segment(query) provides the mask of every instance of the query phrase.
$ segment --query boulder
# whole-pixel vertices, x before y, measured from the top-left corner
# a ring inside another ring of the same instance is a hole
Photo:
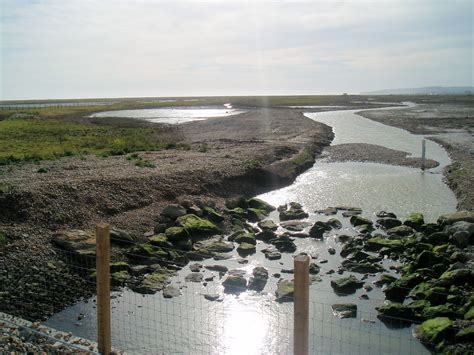
[[[323,237],[324,233],[331,230],[332,228],[330,225],[325,222],[319,221],[318,221],[314,223],[309,232],[309,236],[312,238],[319,239],[323,239]]]
[[[277,250],[276,248],[272,247],[271,248],[267,248],[262,250],[262,253],[264,253],[265,257],[270,260],[276,260],[281,259],[281,255]]]
[[[376,216],[380,218],[389,218],[396,219],[397,217],[394,213],[383,211],[379,211],[381,212],[376,213]]]
[[[427,320],[415,328],[413,332],[414,336],[424,343],[432,345],[448,339],[452,338],[453,334],[452,328],[453,324],[453,321],[446,317],[439,317]]]
[[[411,213],[404,222],[404,225],[408,226],[416,230],[420,230],[422,226],[424,223],[424,217],[422,213]]]
[[[310,274],[314,275],[319,273],[321,268],[316,263],[312,262],[311,264],[310,262],[309,269],[309,274]]]
[[[189,267],[192,272],[200,272],[203,267],[203,265],[198,263],[192,263],[194,264],[190,264]]]
[[[302,231],[306,228],[312,225],[310,224],[312,223],[301,221],[286,221],[279,224],[286,229],[290,231],[295,231],[297,232]]]
[[[270,241],[270,243],[274,245],[280,252],[295,252],[297,248],[293,241],[290,237],[283,235],[279,237]]]
[[[446,233],[442,232],[435,232],[428,235],[427,240],[430,243],[434,245],[440,245],[448,242],[449,238],[449,237]]]
[[[256,251],[256,245],[244,242],[238,246],[237,251],[240,254],[238,255],[244,256],[255,253]]]
[[[356,318],[357,316],[357,305],[355,304],[349,303],[347,304],[333,304],[331,307],[334,315],[339,318]]]
[[[451,237],[449,241],[453,244],[457,246],[462,249],[468,246],[471,242],[471,237],[467,232],[461,231],[459,231],[454,233]]]
[[[281,221],[289,220],[293,220],[304,219],[309,217],[309,214],[305,212],[300,204],[293,202],[292,202],[289,209],[280,211],[279,216]]]
[[[198,273],[194,272],[193,273],[186,275],[185,280],[187,282],[191,282],[198,283],[202,282],[203,278],[203,274],[202,273]]]
[[[437,284],[446,287],[453,285],[463,285],[464,283],[473,284],[474,282],[474,271],[466,268],[460,268],[462,269],[457,269],[445,271],[439,278]]]
[[[380,235],[377,235],[367,240],[365,245],[365,249],[369,251],[378,251],[383,248],[387,248],[394,251],[399,251],[403,249],[403,244],[401,240],[395,239],[387,239]]]
[[[182,227],[170,227],[165,230],[165,235],[166,237],[171,243],[176,244],[187,243],[190,239],[190,237],[187,231],[187,230]]]
[[[350,218],[350,223],[355,227],[361,225],[372,225],[373,223],[372,221],[366,218],[361,217],[357,215],[355,215]]]
[[[415,263],[417,268],[428,268],[434,265],[439,263],[443,263],[444,259],[443,257],[428,250],[423,250],[416,258],[416,259]]]
[[[189,214],[190,215],[185,215],[177,218],[177,223],[179,226],[184,228],[193,240],[200,237],[204,237],[213,235],[217,234],[221,234],[222,231],[214,224],[207,219],[201,218],[195,215]]]
[[[111,273],[124,271],[128,271],[130,270],[130,266],[128,263],[124,262],[113,262],[115,263],[110,263],[110,271]]]
[[[221,295],[217,293],[213,294],[204,294],[204,298],[207,300],[212,301],[222,301],[223,299]]]
[[[353,272],[366,274],[367,273],[375,273],[379,272],[384,271],[384,269],[381,265],[377,263],[363,262],[356,262],[348,259],[343,261],[342,261],[341,265],[345,270]]]
[[[183,254],[178,251],[171,249],[166,250],[148,243],[137,245],[129,249],[126,253],[127,257],[133,261],[141,264],[145,264],[149,265],[154,264],[166,265],[173,264],[185,265],[187,262],[187,258]]]
[[[239,234],[233,241],[240,244],[242,243],[246,243],[256,245],[256,238],[254,234],[252,233],[242,233],[244,234]]]
[[[115,244],[120,245],[131,245],[134,241],[134,240],[126,231],[118,229],[111,229],[110,232],[110,241]]]
[[[397,280],[395,277],[389,274],[381,274],[378,280],[374,282],[374,284],[380,287],[384,285],[389,284]]]
[[[438,218],[437,223],[441,225],[451,225],[457,222],[463,221],[467,222],[474,223],[474,211],[459,211],[457,212],[443,215]]]
[[[246,218],[251,222],[257,222],[262,220],[269,214],[263,210],[261,210],[253,208],[248,208],[246,211]]]
[[[410,290],[423,280],[422,276],[417,273],[405,275],[398,279],[388,285],[384,290],[385,295],[388,300],[396,302],[403,302],[406,296],[409,294]]]
[[[273,239],[277,238],[277,236],[274,231],[268,230],[264,230],[264,231],[256,233],[255,235],[255,239],[260,240],[267,242]]]
[[[252,275],[249,280],[248,288],[252,290],[258,291],[262,291],[264,288],[268,279],[268,272],[266,268],[258,266],[253,269],[253,271]]]
[[[131,276],[126,269],[121,271],[111,272],[110,276],[111,282],[114,285],[119,285],[119,286],[123,285],[132,278],[131,277]]]
[[[294,291],[294,285],[293,281],[287,280],[280,280],[277,284],[277,288],[275,293],[276,295],[276,301],[281,302],[289,302],[293,301]]]
[[[414,231],[410,226],[404,225],[399,225],[401,226],[394,227],[387,230],[387,234],[393,238],[396,237],[403,237],[411,235],[415,232]]]
[[[173,246],[173,244],[169,242],[168,238],[167,238],[165,233],[159,233],[161,234],[153,235],[153,236],[149,238],[149,243],[154,246],[157,246],[163,248],[172,248]]]
[[[376,221],[377,224],[385,229],[388,229],[396,227],[402,225],[402,222],[399,220],[395,218],[391,218],[387,217],[388,218],[381,218]]]
[[[238,293],[242,292],[246,290],[247,282],[243,275],[228,275],[224,281],[223,280],[222,284],[224,288],[224,292],[229,293]]]
[[[81,255],[95,257],[95,248],[96,244],[95,233],[92,231],[74,230],[70,230],[66,231],[65,230],[57,232],[53,235],[52,241],[55,246],[66,251]]]
[[[452,319],[459,317],[459,315],[454,306],[455,305],[449,304],[442,304],[442,305],[426,307],[422,312],[422,317],[425,319],[431,319],[437,317],[443,317],[454,318]]]
[[[351,275],[352,276],[340,278],[335,280],[331,280],[331,286],[334,290],[336,293],[345,294],[349,294],[353,293],[358,289],[363,287],[364,282],[358,280],[355,276]]]
[[[274,211],[276,208],[273,206],[260,199],[256,198],[252,198],[247,201],[247,203],[248,207],[264,211],[268,213]]]
[[[383,321],[392,324],[396,321],[396,322],[405,321],[409,321],[414,320],[415,317],[412,309],[399,303],[391,303],[376,308],[378,315],[377,317]]]
[[[415,300],[424,300],[430,302],[430,304],[440,304],[445,302],[447,298],[448,292],[446,288],[442,287],[436,286],[431,282],[422,282],[417,285],[409,292],[408,296]]]
[[[331,227],[335,229],[341,229],[342,227],[342,223],[336,218],[331,218],[325,223]]]
[[[215,264],[217,265],[205,265],[204,268],[208,270],[215,271],[222,273],[226,273],[228,271],[228,267],[227,267],[224,265],[219,265]]]
[[[214,208],[210,207],[204,207],[204,209],[203,209],[206,216],[209,220],[215,223],[219,223],[223,221],[224,221],[224,219],[223,215],[217,212]]]
[[[273,232],[277,230],[278,228],[278,226],[271,220],[263,220],[265,221],[261,221],[258,223],[258,227],[263,231],[271,231]]]
[[[131,287],[133,291],[140,293],[147,294],[153,294],[160,290],[164,288],[172,275],[172,272],[164,268],[160,269],[155,268],[154,272],[144,276],[142,281],[137,285]]]
[[[186,210],[184,207],[177,204],[171,204],[167,206],[162,210],[161,215],[162,215],[171,219],[174,220],[179,217],[182,216],[186,215]]]
[[[474,341],[474,325],[470,325],[470,326],[460,330],[455,336],[456,343],[471,343],[471,345]]]

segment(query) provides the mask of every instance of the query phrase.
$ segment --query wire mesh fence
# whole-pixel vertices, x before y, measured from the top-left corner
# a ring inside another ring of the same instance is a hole
[[[213,254],[194,252],[191,261],[180,257],[190,250],[161,245],[161,254],[144,255],[138,251],[142,244],[135,242],[122,242],[122,246],[112,246],[111,253],[116,261],[110,264],[112,291],[110,295],[112,343],[114,349],[128,353],[293,353],[294,310],[292,292],[287,298],[275,296],[281,279],[292,280],[297,277],[289,267],[293,257],[289,252],[287,258],[264,264],[268,277],[261,277],[259,286],[255,288],[255,268],[263,263],[255,256]],[[313,275],[309,287],[309,332],[308,343],[309,353],[334,354],[412,354],[429,353],[428,349],[412,336],[413,328],[421,321],[415,317],[407,318],[386,315],[382,320],[373,305],[383,305],[386,300],[381,289],[369,292],[361,288],[353,292],[335,293],[330,282],[342,276],[335,273],[325,273],[323,278]],[[94,250],[84,244],[82,249],[69,250],[64,246],[55,250],[57,260],[34,273],[27,273],[22,277],[14,279],[18,274],[12,272],[8,282],[19,286],[19,291],[8,298],[10,309],[15,314],[31,320],[48,319],[41,325],[66,332],[57,340],[66,344],[75,336],[97,342],[96,254]],[[334,304],[356,304],[356,310],[341,317],[333,308]],[[44,328],[22,325],[23,329],[53,337]],[[237,280],[229,285],[226,281],[231,274]],[[372,283],[376,275],[368,275],[367,281]],[[89,351],[96,351],[96,344],[91,344]]]

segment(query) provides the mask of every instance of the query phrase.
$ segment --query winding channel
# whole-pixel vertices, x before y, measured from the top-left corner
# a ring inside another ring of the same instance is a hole
[[[205,300],[203,294],[223,292],[221,281],[215,272],[205,271],[204,278],[215,274],[214,279],[206,284],[185,282],[183,278],[191,272],[188,267],[183,268],[173,280],[173,284],[181,287],[182,296],[166,300],[160,292],[153,295],[141,295],[126,289],[114,294],[112,301],[113,345],[129,353],[172,353],[253,354],[292,353],[293,303],[275,303],[274,294],[278,277],[271,276],[279,272],[283,278],[291,279],[294,275],[281,273],[282,269],[293,269],[292,255],[284,252],[280,260],[268,261],[260,251],[268,245],[259,241],[256,254],[252,255],[244,265],[234,249],[231,259],[219,261],[205,260],[202,265],[220,264],[232,269],[240,269],[249,276],[255,266],[263,266],[268,269],[270,277],[263,292],[246,291],[238,295],[225,295],[220,303]],[[401,218],[414,211],[424,212],[427,221],[434,220],[438,215],[454,211],[456,206],[454,194],[443,182],[441,171],[450,161],[445,151],[436,143],[427,141],[427,157],[440,162],[440,167],[423,172],[413,168],[354,162],[334,163],[318,160],[313,167],[298,177],[291,186],[258,196],[275,206],[296,200],[309,212],[335,205],[350,205],[362,208],[366,217],[372,218],[380,209],[394,212]],[[392,353],[430,353],[411,335],[412,327],[399,327],[395,324],[387,325],[377,319],[374,307],[383,304],[385,294],[375,286],[371,292],[360,289],[354,295],[336,296],[329,281],[340,276],[329,271],[336,270],[341,261],[339,254],[342,245],[336,242],[336,233],[332,232],[323,242],[308,238],[295,240],[299,252],[306,252],[316,257],[321,269],[321,281],[310,285],[310,353],[358,353],[369,354]],[[418,157],[423,137],[414,135],[400,129],[386,126],[356,115],[356,111],[333,111],[305,114],[310,118],[332,126],[336,136],[333,144],[352,143],[370,143],[408,152]],[[90,339],[96,339],[94,298],[80,302],[51,317],[45,324]],[[357,318],[339,319],[333,315],[330,306],[334,303],[356,303],[358,307]],[[343,218],[339,213],[336,217],[344,224],[337,234],[356,235],[347,218]],[[329,218],[311,213],[308,221],[325,220]],[[377,279],[379,275],[367,277],[365,283],[370,284]],[[383,262],[387,270],[396,263],[388,260]],[[336,248],[336,255],[329,255],[328,247]],[[278,216],[275,211],[269,217],[278,222]],[[78,322],[77,317],[82,313],[85,317]],[[367,294],[368,299],[360,299],[361,294]]]

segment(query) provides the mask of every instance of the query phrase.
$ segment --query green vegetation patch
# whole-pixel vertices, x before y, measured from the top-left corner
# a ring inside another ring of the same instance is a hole
[[[95,154],[104,156],[113,155],[121,155],[136,151],[152,151],[170,148],[168,142],[163,142],[163,137],[159,138],[159,128],[123,128],[89,125],[67,122],[59,122],[43,119],[20,118],[0,120],[0,165],[29,161],[50,160],[80,154]]]

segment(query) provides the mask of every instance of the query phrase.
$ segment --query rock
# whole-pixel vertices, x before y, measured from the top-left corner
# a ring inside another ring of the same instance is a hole
[[[346,218],[349,217],[356,216],[362,214],[362,210],[354,210],[352,211],[346,211],[342,212],[342,216]]]
[[[290,231],[302,231],[306,228],[312,225],[310,224],[312,223],[301,221],[284,221],[286,222],[281,222],[280,225],[284,228]]]
[[[222,265],[205,265],[204,268],[208,269],[206,270],[216,271],[221,273],[225,273],[229,270],[228,269],[226,266]]]
[[[436,232],[429,235],[428,234],[427,241],[430,243],[434,245],[438,245],[443,244],[448,242],[449,238],[449,236],[443,232]]]
[[[203,274],[202,273],[198,273],[194,272],[190,274],[189,274],[185,277],[185,281],[187,282],[191,282],[198,283],[202,282],[203,278]]]
[[[165,230],[165,235],[168,240],[172,243],[175,244],[185,244],[189,242],[190,238],[189,234],[188,233],[184,228],[180,227],[171,227]]]
[[[374,284],[380,287],[384,285],[389,284],[398,279],[389,274],[381,274],[378,280],[374,282]]]
[[[257,222],[262,220],[269,214],[262,210],[261,210],[253,208],[248,208],[246,211],[246,217],[249,221],[253,222]]]
[[[168,224],[164,223],[157,223],[154,228],[154,233],[157,234],[164,233],[165,230],[169,227]]]
[[[254,234],[252,233],[242,233],[244,234],[239,234],[234,240],[234,242],[241,244],[242,243],[246,243],[256,245],[256,238]]]
[[[403,302],[406,296],[409,294],[410,290],[423,280],[423,279],[419,273],[405,275],[388,285],[384,290],[385,295],[388,300],[396,302]]]
[[[202,237],[209,236],[217,234],[221,234],[221,230],[215,225],[210,221],[192,214],[188,214],[180,217],[178,217],[177,221],[178,225],[184,228],[189,234],[194,241],[197,238]]]
[[[463,319],[470,320],[474,319],[474,306],[471,306],[465,314]]]
[[[327,222],[328,225],[335,229],[341,229],[342,227],[342,223],[336,218],[330,218]]]
[[[162,210],[161,215],[162,215],[171,219],[174,220],[179,217],[186,215],[186,209],[182,206],[175,204],[171,204],[167,206]]]
[[[346,211],[351,212],[357,212],[362,213],[362,209],[358,207],[346,206],[336,206],[335,208],[338,210]]]
[[[253,270],[253,276],[250,277],[248,288],[252,290],[261,291],[263,290],[265,286],[268,279],[268,272],[266,268],[262,267],[255,267]]]
[[[437,283],[445,287],[453,285],[463,285],[464,283],[473,284],[474,282],[474,271],[466,268],[450,270],[443,273],[439,278]]]
[[[315,213],[323,214],[327,216],[332,215],[338,214],[337,213],[338,210],[334,207],[328,207],[328,208],[321,210],[316,210]]]
[[[247,201],[248,207],[260,210],[265,211],[268,213],[274,211],[275,209],[275,207],[271,205],[260,199],[256,198],[252,198]]]
[[[309,236],[316,239],[323,239],[324,233],[331,230],[332,228],[330,225],[325,222],[319,221],[318,221],[314,223],[309,232]]]
[[[317,282],[322,282],[322,281],[321,277],[314,275],[310,275],[309,279],[310,283],[310,284],[319,283]]]
[[[372,263],[377,263],[377,262],[382,260],[382,256],[376,256],[370,255],[362,251],[358,250],[357,250],[348,256],[348,260],[352,261],[353,262],[360,262],[362,261]]]
[[[371,220],[361,217],[357,215],[355,215],[350,218],[350,223],[355,227],[361,225],[372,225],[373,223]]]
[[[281,273],[293,274],[294,273],[294,269],[281,269]]]
[[[365,249],[371,251],[378,251],[383,248],[387,248],[390,250],[398,251],[403,249],[403,244],[401,240],[395,239],[387,239],[380,235],[377,235],[367,240],[365,245]]]
[[[404,222],[404,225],[408,226],[416,230],[421,230],[421,228],[424,223],[424,217],[422,213],[411,213]]]
[[[334,290],[336,293],[345,294],[349,294],[353,293],[358,289],[362,287],[364,283],[360,281],[355,277],[352,275],[348,277],[345,277],[334,280],[331,280],[331,286]]]
[[[190,270],[193,272],[200,272],[203,267],[203,265],[198,263],[194,263],[194,264],[189,265]]]
[[[195,205],[191,205],[187,210],[189,214],[193,214],[199,217],[203,216],[204,215],[204,211],[202,209]]]
[[[336,237],[336,241],[342,243],[346,243],[352,239],[354,237],[347,235],[339,235]]]
[[[276,260],[281,259],[281,255],[280,253],[276,251],[272,251],[272,252],[265,253],[265,257],[270,260]]]
[[[310,274],[314,275],[319,273],[321,268],[320,267],[320,266],[313,262],[311,264],[310,262],[309,269],[309,274]]]
[[[437,317],[439,318],[430,319],[424,322],[420,325],[415,328],[413,332],[414,336],[424,343],[431,344],[436,344],[442,341],[447,339],[452,338],[452,329],[453,321],[446,317]]]
[[[61,249],[71,252],[75,254],[83,255],[87,256],[88,255],[95,258],[95,233],[92,231],[75,230],[71,230],[67,231],[63,230],[63,231],[56,232],[53,236],[52,241],[55,246]]]
[[[225,204],[228,209],[241,208],[245,209],[246,208],[248,207],[248,203],[246,199],[243,196],[239,196],[239,197],[232,198],[225,201]]]
[[[122,285],[124,284],[131,279],[131,275],[129,274],[127,270],[124,270],[120,271],[112,272],[110,275],[111,280],[112,284],[117,285]]]
[[[153,294],[160,290],[164,288],[169,279],[172,274],[170,271],[162,268],[163,269],[156,269],[153,273],[145,275],[141,283],[137,285],[132,287],[132,290],[139,293],[148,294]]]
[[[295,252],[297,248],[292,239],[287,236],[282,235],[282,236],[270,241],[280,252]]]
[[[331,307],[334,315],[339,318],[356,318],[357,316],[357,305],[355,304],[349,303],[347,304],[333,304]]]
[[[275,231],[279,228],[278,227],[272,220],[263,220],[265,221],[261,221],[258,223],[258,227],[263,231]]]
[[[289,302],[293,301],[294,289],[294,285],[293,281],[287,280],[280,280],[277,284],[277,288],[275,293],[276,295],[276,301],[281,302]]]
[[[384,271],[384,268],[379,264],[367,262],[357,262],[350,260],[346,260],[342,261],[341,265],[345,270],[353,272],[362,273],[375,273],[379,272]]]
[[[363,288],[368,292],[372,291],[373,289],[373,287],[369,284],[364,284]]]
[[[474,223],[474,211],[459,211],[457,212],[443,215],[438,218],[437,223],[441,225],[451,225],[457,222],[463,221],[467,222]]]
[[[247,281],[244,277],[243,275],[228,275],[224,281],[223,280],[222,284],[224,288],[224,292],[229,293],[239,293],[245,291],[247,285]]]
[[[256,246],[253,244],[243,242],[238,246],[237,251],[240,254],[238,255],[244,256],[255,253],[256,251]]]
[[[455,339],[457,343],[473,343],[474,341],[474,326],[472,325],[461,330],[455,335]]]
[[[431,266],[439,263],[443,263],[443,257],[432,252],[427,250],[423,250],[416,258],[415,265],[416,263],[417,268],[427,268],[431,267]]]
[[[305,212],[300,204],[293,202],[292,202],[289,209],[284,211],[280,211],[279,216],[279,217],[281,221],[290,220],[295,220],[307,218],[309,217],[309,214]]]
[[[442,304],[442,305],[427,307],[422,311],[422,315],[424,319],[431,319],[437,317],[442,317],[455,318],[459,317],[459,313],[454,310],[454,306],[451,304]]]
[[[222,296],[219,294],[204,294],[204,298],[207,300],[212,301],[222,301]]]
[[[232,257],[232,255],[228,254],[216,253],[215,255],[214,253],[213,259],[217,261],[226,260],[231,259]]]
[[[166,250],[148,243],[136,245],[128,250],[126,254],[128,258],[141,264],[145,264],[149,265],[154,264],[167,265],[175,263],[181,265],[185,265],[188,261],[187,257],[183,254],[175,250],[169,249]]]
[[[113,262],[115,263],[110,263],[110,271],[111,273],[123,271],[128,271],[130,270],[130,266],[128,263],[124,262]]]
[[[204,207],[204,209],[203,209],[205,214],[209,220],[215,223],[219,223],[223,221],[224,221],[224,217],[213,208],[211,207]]]
[[[410,227],[405,225],[401,225],[401,226],[391,228],[387,230],[387,234],[388,234],[393,237],[394,236],[402,237],[407,236],[414,234],[414,230]]]
[[[173,246],[173,244],[169,242],[168,238],[167,238],[165,233],[159,233],[161,234],[154,235],[149,238],[149,243],[154,246],[157,246],[163,248],[172,248]]]
[[[180,296],[181,294],[180,289],[175,286],[167,286],[167,287],[163,289],[163,297],[166,298],[171,298]]]
[[[471,239],[470,235],[466,232],[462,231],[457,231],[459,232],[454,233],[450,239],[450,242],[454,244],[460,248],[464,248],[468,246],[470,243]]]
[[[334,248],[330,247],[328,249],[328,253],[331,255],[333,255],[337,252],[336,251]]]
[[[379,211],[381,212],[376,213],[376,216],[380,218],[389,218],[396,219],[397,217],[394,213],[383,211]]]
[[[193,244],[193,249],[204,253],[205,254],[222,253],[226,253],[231,251],[235,248],[233,243],[224,241],[221,237],[215,237],[210,239],[200,241]]]
[[[376,223],[385,229],[388,229],[396,227],[402,225],[402,222],[399,220],[395,218],[381,218],[376,221]]]
[[[414,320],[414,315],[412,309],[399,303],[391,303],[379,307],[375,307],[378,313],[378,318],[385,322],[393,323],[394,321],[399,322],[408,322]]]
[[[134,241],[134,239],[125,231],[118,229],[111,229],[110,232],[110,241],[118,245],[131,245]]]
[[[255,234],[255,239],[260,240],[267,242],[278,237],[277,236],[274,231],[268,230],[266,230]]]

